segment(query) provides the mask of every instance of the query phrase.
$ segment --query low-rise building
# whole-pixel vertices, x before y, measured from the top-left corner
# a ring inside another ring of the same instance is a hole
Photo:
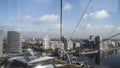
[[[64,44],[60,41],[50,41],[50,48],[54,50],[57,48],[64,49]]]

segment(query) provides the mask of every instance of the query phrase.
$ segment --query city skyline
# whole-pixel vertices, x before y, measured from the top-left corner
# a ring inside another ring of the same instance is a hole
[[[4,31],[4,33],[7,33],[7,31],[20,31],[22,36],[25,37],[43,37],[46,35],[47,35],[54,38],[59,37],[59,30],[60,26],[59,22],[60,8],[60,1],[58,0],[10,0],[12,1],[6,0],[0,0],[0,29]],[[119,33],[120,29],[119,18],[120,16],[118,15],[120,11],[119,10],[119,0],[111,0],[107,1],[101,0],[92,0],[92,1],[87,11],[76,32],[74,36],[74,38],[86,38],[90,35],[100,35],[106,38],[114,34]],[[77,23],[87,4],[89,0],[63,0],[63,35],[65,35],[68,37],[70,37]],[[115,37],[118,38],[120,38],[120,36]]]

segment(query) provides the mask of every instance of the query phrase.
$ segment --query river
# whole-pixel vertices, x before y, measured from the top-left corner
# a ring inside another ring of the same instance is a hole
[[[107,68],[120,68],[120,50],[113,50],[111,51],[105,51],[100,53],[88,55],[84,56],[78,57],[80,61],[84,60],[88,60],[88,64],[92,65],[90,66],[95,66],[100,68],[104,68],[102,67]]]

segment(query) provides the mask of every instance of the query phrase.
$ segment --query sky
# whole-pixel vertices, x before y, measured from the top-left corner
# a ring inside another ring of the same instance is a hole
[[[60,34],[60,0],[0,0],[0,30],[3,30],[6,37],[7,31],[17,31],[21,32],[21,36],[24,37],[34,37],[41,38],[47,35],[52,38],[58,38]],[[103,37],[104,38],[106,38],[113,35],[114,34],[116,34],[120,32],[120,18],[119,20],[120,14],[120,1],[118,0],[92,0],[88,8],[73,37],[74,38],[87,38],[90,36],[88,35],[93,35],[97,36],[99,35]],[[74,29],[78,22],[87,5],[89,1],[90,0],[63,0],[63,22],[63,26],[62,24],[63,30],[63,35],[64,35],[70,38]],[[120,36],[115,37],[118,38],[120,38]]]

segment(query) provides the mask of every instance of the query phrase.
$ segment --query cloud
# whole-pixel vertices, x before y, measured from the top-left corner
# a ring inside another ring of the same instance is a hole
[[[48,30],[55,30],[60,29],[60,24],[56,24],[52,25],[49,29],[48,27]]]
[[[109,29],[111,29],[115,27],[114,25],[105,25],[104,28]]]
[[[48,14],[50,15],[46,15],[39,17],[39,18],[34,20],[34,23],[50,23],[55,21],[58,20],[59,16],[54,14]]]
[[[67,3],[63,6],[63,10],[71,10],[72,9],[72,5],[70,3]]]
[[[97,25],[99,24],[94,25],[89,23],[85,25],[84,30],[81,30],[83,31],[79,34],[84,35],[84,37],[89,35],[92,34],[97,36],[98,35],[99,35],[105,38],[110,36],[111,35],[115,35],[113,34],[119,33],[120,27],[120,26],[109,24],[103,24],[105,25],[101,24]]]
[[[120,30],[120,26],[119,25],[118,30]]]
[[[18,26],[17,25],[13,25],[8,23],[2,23],[4,24],[0,24],[0,28],[3,30],[11,31],[12,30],[18,30]]]
[[[22,17],[21,17],[19,21],[22,22],[32,22],[33,19],[32,18],[30,15],[26,15]]]
[[[87,29],[92,28],[91,24],[87,24],[86,27]]]
[[[11,26],[11,25],[7,23],[4,23],[0,25],[1,28],[6,28]]]
[[[28,22],[26,23],[32,23],[36,24],[43,23],[47,23],[56,22],[54,21],[58,20],[59,16],[55,14],[47,14],[49,15],[44,15],[40,17],[36,18],[31,17],[33,16],[28,15],[22,16],[19,21],[24,23]]]
[[[87,14],[84,15],[84,19],[90,18],[97,19],[101,19],[108,18],[110,16],[108,12],[105,10],[99,10],[99,11]]]
[[[93,25],[88,23],[86,26],[86,29],[114,29],[115,25],[108,25],[110,24],[102,25]]]
[[[22,19],[26,20],[31,18],[31,16],[29,15],[25,15],[27,16],[23,16]]]

